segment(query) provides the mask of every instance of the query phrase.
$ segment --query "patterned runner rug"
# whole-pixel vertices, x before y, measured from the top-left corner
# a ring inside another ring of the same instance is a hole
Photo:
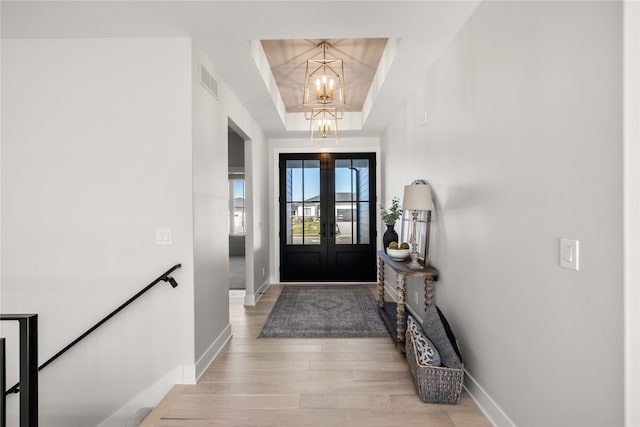
[[[276,337],[285,338],[315,338],[388,337],[389,334],[377,311],[376,303],[370,291],[364,285],[324,286],[285,286],[270,313],[258,338]]]

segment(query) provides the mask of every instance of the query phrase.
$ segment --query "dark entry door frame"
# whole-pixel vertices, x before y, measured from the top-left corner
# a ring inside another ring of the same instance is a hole
[[[279,153],[278,158],[278,205],[278,230],[275,237],[278,242],[280,281],[321,282],[325,281],[342,282],[374,282],[376,277],[377,217],[377,153],[373,152],[333,153]]]

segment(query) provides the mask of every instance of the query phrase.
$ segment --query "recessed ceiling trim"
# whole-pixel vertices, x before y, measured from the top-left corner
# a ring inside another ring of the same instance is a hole
[[[252,57],[256,65],[260,75],[265,85],[265,87],[271,99],[283,126],[286,122],[286,108],[284,103],[276,81],[270,68],[269,63],[262,45],[259,40],[251,40],[249,43]]]
[[[363,123],[366,121],[377,98],[381,90],[385,80],[396,58],[402,38],[390,38],[387,42],[384,51],[380,60],[374,77],[371,84],[362,108]]]

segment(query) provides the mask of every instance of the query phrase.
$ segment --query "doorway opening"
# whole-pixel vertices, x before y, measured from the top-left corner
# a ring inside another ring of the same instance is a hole
[[[247,216],[246,207],[245,162],[245,140],[229,126],[228,128],[228,155],[229,207],[228,211],[229,221],[229,289],[236,290],[246,290],[246,220]]]
[[[375,153],[303,153],[299,154],[281,154],[279,159],[280,201],[280,281],[298,281],[373,282],[376,276],[376,243],[375,210],[376,180]]]

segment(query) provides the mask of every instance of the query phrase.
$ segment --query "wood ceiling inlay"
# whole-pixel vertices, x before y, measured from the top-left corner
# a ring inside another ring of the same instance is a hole
[[[343,60],[345,70],[344,74],[345,86],[346,111],[361,111],[387,42],[387,38],[370,38],[366,39],[310,39],[288,40],[261,40],[262,45],[269,63],[287,112],[303,112],[302,106],[303,90],[307,58],[322,58],[322,51],[317,46],[325,40],[333,46],[328,52],[329,57]]]

